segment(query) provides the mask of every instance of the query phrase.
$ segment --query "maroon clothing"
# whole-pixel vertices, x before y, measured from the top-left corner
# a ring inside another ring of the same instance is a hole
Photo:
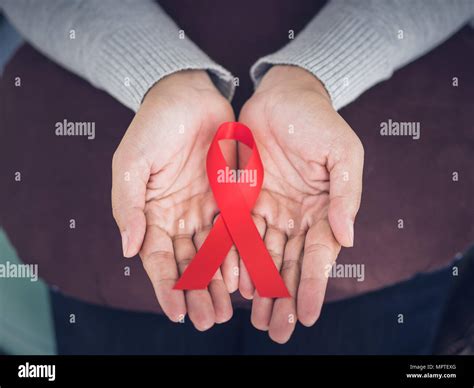
[[[139,258],[123,259],[121,251],[120,235],[112,217],[110,196],[112,155],[134,114],[109,96],[53,63],[26,44],[17,53],[7,66],[0,84],[0,188],[0,222],[24,262],[39,264],[39,275],[66,294],[94,303],[133,310],[161,311]],[[399,71],[389,80],[376,86],[340,112],[359,136],[365,146],[364,190],[355,231],[355,248],[341,251],[338,263],[366,263],[365,282],[358,282],[354,279],[330,279],[327,297],[332,299],[363,292],[409,278],[415,273],[441,267],[473,241],[474,231],[472,198],[474,198],[473,157],[474,135],[472,116],[474,109],[474,32],[466,28],[437,49]],[[298,32],[314,15],[322,4],[312,1],[290,2],[269,0],[246,2],[209,2],[209,7],[193,1],[161,2],[163,7],[204,51],[241,79],[233,105],[238,109],[253,92],[248,70],[256,59],[277,49],[287,42],[289,29]],[[64,121],[95,121],[96,138],[55,136],[55,122]],[[380,136],[380,124],[389,120],[421,123],[421,138]],[[21,77],[21,87],[15,87],[15,77]],[[403,219],[404,229],[398,229],[398,219]],[[15,172],[21,172],[21,181],[15,181]],[[453,172],[457,172],[460,180],[452,181]],[[453,86],[453,76],[459,80],[459,86]],[[130,276],[126,276],[125,266],[130,266]],[[75,229],[70,228],[71,219],[75,220]]]

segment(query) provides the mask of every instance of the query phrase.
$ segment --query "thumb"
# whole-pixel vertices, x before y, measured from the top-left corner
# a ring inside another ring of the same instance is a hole
[[[121,145],[114,155],[112,166],[112,207],[113,215],[121,233],[123,253],[124,257],[132,257],[138,254],[143,242],[146,229],[146,221],[144,211],[146,190],[146,186],[149,178],[150,169],[146,161]]]
[[[360,205],[362,189],[362,177],[363,171],[364,151],[361,142],[356,138],[357,141],[352,146],[346,147],[341,151],[329,156],[328,161],[328,168],[330,175],[330,191],[329,195],[330,199],[328,216],[330,225],[334,235],[339,243],[343,246],[348,247],[352,247],[354,243],[354,222]],[[343,155],[343,157],[337,157],[337,155]]]

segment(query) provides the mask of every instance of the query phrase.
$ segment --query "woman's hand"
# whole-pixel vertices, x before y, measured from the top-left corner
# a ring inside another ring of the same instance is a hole
[[[328,277],[328,270],[334,263],[342,246],[353,246],[354,234],[353,224],[361,198],[364,151],[360,141],[351,128],[333,108],[324,87],[312,74],[301,68],[289,66],[275,66],[268,71],[255,93],[243,108],[239,120],[251,128],[254,134],[265,169],[265,175],[262,190],[253,211],[254,219],[262,234],[266,245],[293,298],[276,299],[262,298],[256,293],[242,261],[239,287],[243,296],[253,299],[251,320],[256,329],[269,330],[270,338],[283,344],[289,339],[298,320],[307,327],[313,325],[318,318],[323,303]],[[244,145],[239,150],[240,165],[244,165],[247,151]]]
[[[213,324],[228,321],[233,314],[229,293],[237,289],[238,283],[234,268],[239,265],[236,250],[231,251],[223,265],[226,286],[220,269],[206,290],[180,291],[172,288],[204,241],[211,228],[218,210],[208,183],[205,166],[206,154],[213,136],[220,123],[234,120],[233,112],[229,103],[217,90],[205,71],[182,71],[168,76],[161,80],[149,91],[114,155],[112,196],[113,214],[121,232],[124,256],[131,257],[139,253],[164,313],[174,322],[182,320],[187,313],[198,330],[208,330]],[[228,154],[230,162],[235,161],[235,146],[229,145]]]

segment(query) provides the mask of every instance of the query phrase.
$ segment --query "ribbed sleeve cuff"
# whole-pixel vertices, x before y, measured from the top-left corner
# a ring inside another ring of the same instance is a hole
[[[179,39],[179,30],[160,30],[154,26],[125,26],[119,30],[103,36],[100,43],[97,47],[94,62],[90,68],[90,77],[98,87],[106,85],[107,91],[125,105],[133,110],[137,111],[145,95],[150,88],[163,77],[182,70],[199,69],[207,70],[219,91],[230,100],[233,96],[235,89],[232,74],[228,71],[213,61],[192,42],[187,38]]]
[[[373,24],[348,10],[328,6],[320,12],[312,22],[300,33],[298,37],[277,52],[262,58],[255,63],[251,69],[251,75],[256,87],[269,68],[273,65],[294,65],[304,68],[316,76],[325,86],[331,97],[334,108],[338,110],[355,99],[363,92],[374,84],[390,77],[392,73],[389,60],[391,49],[387,43],[386,37],[378,31],[374,30]]]

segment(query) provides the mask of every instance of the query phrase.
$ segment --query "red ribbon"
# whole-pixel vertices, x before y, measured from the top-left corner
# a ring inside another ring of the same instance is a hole
[[[249,128],[242,124],[234,122],[229,122],[221,125],[218,129],[210,146],[207,156],[207,175],[217,204],[221,212],[204,243],[174,287],[176,289],[205,289],[224,260],[231,247],[235,244],[254,284],[260,296],[273,298],[290,296],[288,291],[270,255],[267,250],[251,217],[251,211],[258,197],[262,186],[264,170],[253,136]],[[231,179],[222,180],[223,172],[230,172],[219,146],[219,140],[229,139],[239,141],[248,146],[252,151],[251,155],[247,164],[241,171],[247,171],[247,178],[252,172],[256,174],[255,181],[250,183],[241,181],[235,182]]]

